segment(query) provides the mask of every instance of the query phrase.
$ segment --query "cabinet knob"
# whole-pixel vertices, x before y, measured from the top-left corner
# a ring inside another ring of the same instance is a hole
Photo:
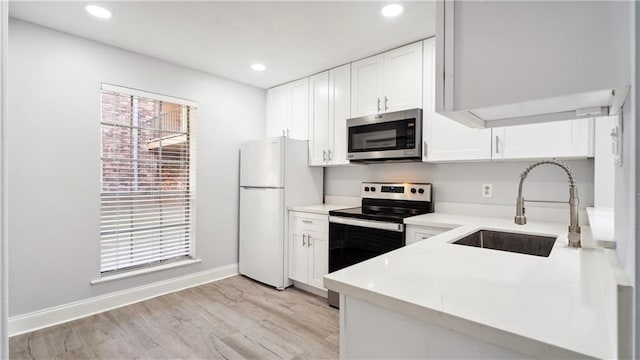
[[[378,96],[377,101],[377,108],[378,114],[381,110],[381,100]]]
[[[311,239],[312,238],[311,235],[307,235],[307,245],[308,247],[312,246]]]
[[[332,152],[329,148],[328,153],[328,159],[329,161],[332,160]]]
[[[305,234],[303,234],[303,246],[306,246],[307,244],[306,237],[308,236]]]
[[[384,102],[385,107],[385,111],[389,110],[388,109],[388,99],[385,95],[384,99],[385,103]]]
[[[326,150],[323,150],[323,161],[327,161],[327,154]]]

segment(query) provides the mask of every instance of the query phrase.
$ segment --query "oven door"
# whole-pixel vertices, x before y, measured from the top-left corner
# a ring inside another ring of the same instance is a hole
[[[404,224],[399,224],[330,216],[329,223],[329,272],[333,272],[399,248],[405,246],[405,239]],[[339,294],[329,289],[328,294],[328,304],[339,309]]]
[[[348,159],[354,161],[367,160],[404,159],[419,158],[421,154],[421,138],[422,132],[421,127],[422,109],[413,110],[349,119],[347,120],[348,142]]]
[[[329,272],[333,272],[399,248],[405,245],[404,224],[391,223],[338,217],[331,216],[329,226]]]

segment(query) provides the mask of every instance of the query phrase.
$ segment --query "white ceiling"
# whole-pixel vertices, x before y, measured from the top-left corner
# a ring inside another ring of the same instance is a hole
[[[83,8],[90,2],[78,1],[57,2],[10,1],[10,16],[76,35],[260,87],[266,88],[309,75],[433,35],[435,31],[435,2],[404,2],[405,12],[397,18],[390,19],[380,16],[380,7],[389,2],[371,1],[337,2],[269,2],[265,1],[249,2],[236,1],[220,2],[113,1],[91,2],[108,8],[114,14],[111,20],[98,20],[87,14]],[[248,68],[252,62],[263,62],[268,69],[260,74]]]

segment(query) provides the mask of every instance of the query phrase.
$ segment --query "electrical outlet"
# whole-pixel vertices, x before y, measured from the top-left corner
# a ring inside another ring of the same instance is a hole
[[[482,184],[482,197],[487,198],[492,198],[493,194],[493,185],[491,184]]]

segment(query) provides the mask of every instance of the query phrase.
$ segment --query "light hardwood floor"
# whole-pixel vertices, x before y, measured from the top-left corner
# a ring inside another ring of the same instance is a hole
[[[240,276],[230,278],[177,292],[60,325],[17,336],[10,338],[10,359],[187,359],[305,359],[338,358],[339,336],[338,311],[327,306],[326,299],[292,288],[281,292]]]

